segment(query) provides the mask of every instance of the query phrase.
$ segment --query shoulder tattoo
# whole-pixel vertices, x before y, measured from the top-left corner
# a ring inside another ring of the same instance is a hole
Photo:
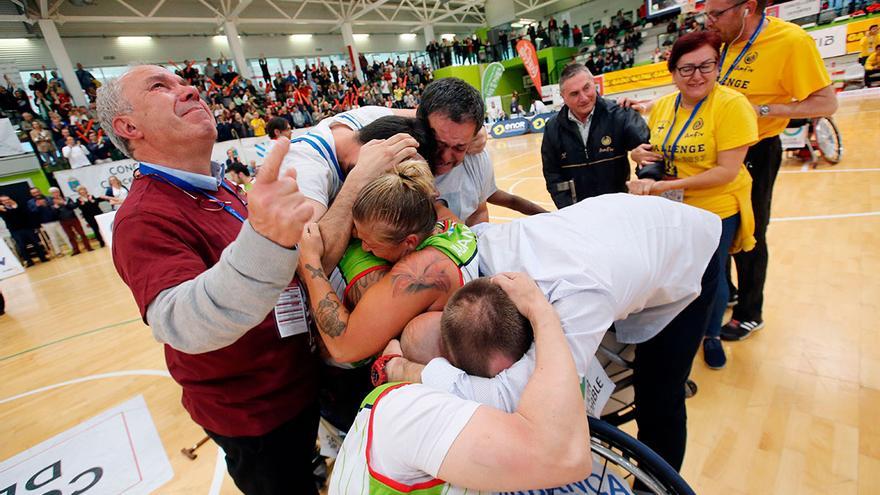
[[[407,294],[415,294],[427,290],[433,290],[448,293],[452,286],[452,281],[444,269],[443,264],[452,261],[438,252],[429,256],[414,256],[396,265],[391,272],[392,294],[396,296]]]

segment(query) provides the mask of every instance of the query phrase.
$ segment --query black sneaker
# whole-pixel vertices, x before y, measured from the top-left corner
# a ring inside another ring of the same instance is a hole
[[[757,331],[764,327],[764,322],[761,320],[756,321],[752,320],[748,321],[740,321],[732,319],[721,328],[720,336],[722,340],[729,341],[739,341],[747,338]]]
[[[727,306],[729,308],[736,306],[738,303],[738,293],[733,292],[735,293],[731,293],[731,294],[728,301]]]
[[[708,337],[703,340],[704,359],[708,367],[715,370],[724,368],[726,364],[726,356],[722,345],[720,339]]]

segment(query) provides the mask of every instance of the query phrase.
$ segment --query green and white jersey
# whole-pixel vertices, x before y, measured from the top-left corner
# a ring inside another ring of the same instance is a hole
[[[477,238],[475,233],[468,227],[462,223],[458,223],[447,220],[447,221],[438,222],[436,228],[439,232],[428,237],[416,249],[421,250],[427,247],[434,247],[450,258],[460,270],[460,286],[472,280],[479,277],[479,266],[477,252]]]
[[[420,384],[392,383],[378,387],[361,403],[361,409],[346,437],[335,463],[329,486],[329,495],[397,495],[402,494],[425,495],[475,495],[487,493],[454,487],[435,477],[451,445],[480,405]]]

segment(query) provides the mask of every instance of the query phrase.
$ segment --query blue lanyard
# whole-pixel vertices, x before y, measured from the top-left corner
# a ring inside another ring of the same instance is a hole
[[[667,144],[670,136],[674,128],[677,118],[677,112],[679,108],[681,100],[681,94],[679,93],[676,98],[672,122],[663,142],[661,150],[663,152],[664,156],[668,156],[669,165],[674,167],[674,159],[678,143],[685,133],[694,118],[699,111],[702,105],[708,97],[708,95],[699,101],[692,111],[689,117],[675,139],[667,155]]]
[[[153,168],[143,163],[138,163],[140,175],[147,177],[152,176],[156,176],[188,192],[202,195],[209,200],[223,206],[224,210],[242,223],[245,221],[244,217],[227,203],[219,199],[202,189],[196,187],[180,178],[159,170]],[[245,208],[247,205],[232,187],[228,185],[225,181],[221,181],[220,185],[238,199]]]
[[[725,83],[729,76],[751,47],[764,27],[764,23],[766,19],[766,14],[762,14],[761,20],[758,27],[747,42],[741,51],[735,59],[725,74],[719,79],[719,83],[723,85]],[[721,54],[721,58],[719,62],[719,69],[723,68],[723,64],[730,46],[726,44]]]
[[[345,177],[336,157],[334,150],[329,145],[325,139],[317,134],[308,133],[304,135],[291,140],[292,145],[293,144],[301,142],[305,142],[314,149],[323,157],[332,164],[339,178],[340,182],[344,182]]]

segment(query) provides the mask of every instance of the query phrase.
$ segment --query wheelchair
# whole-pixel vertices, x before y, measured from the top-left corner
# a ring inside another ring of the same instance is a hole
[[[799,159],[814,168],[818,166],[820,159],[832,165],[836,164],[842,160],[844,149],[841,133],[831,117],[820,117],[811,119],[794,119],[790,121],[786,129],[781,136],[783,149],[788,155]]]

